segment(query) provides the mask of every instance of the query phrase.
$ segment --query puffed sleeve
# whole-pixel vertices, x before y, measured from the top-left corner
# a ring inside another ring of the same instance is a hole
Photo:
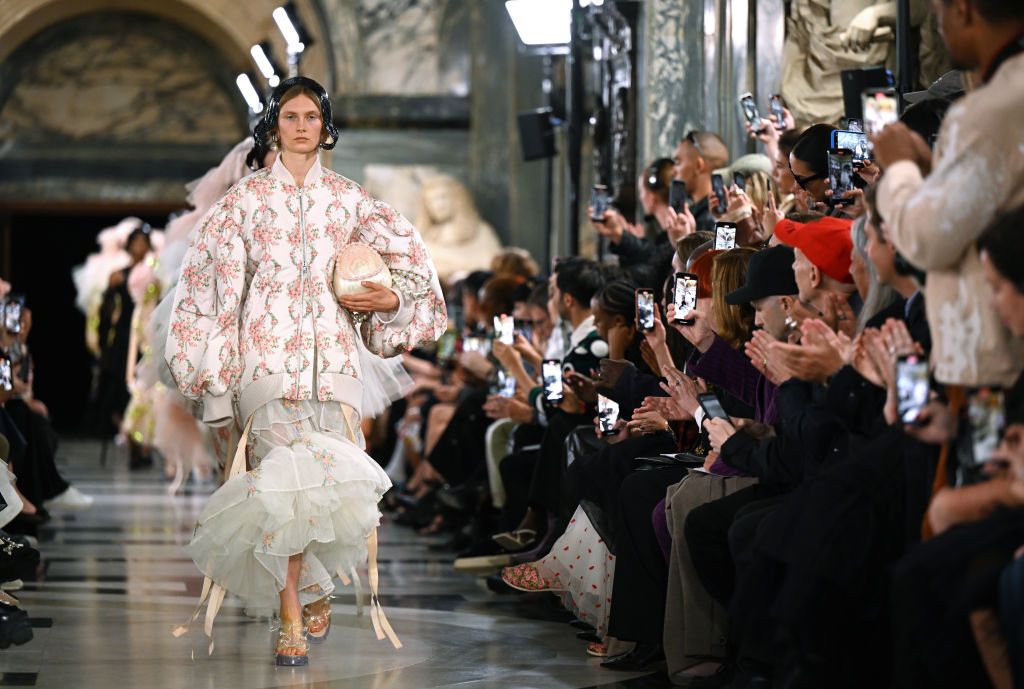
[[[181,276],[174,296],[165,356],[170,371],[184,397],[201,403],[203,410],[203,421],[212,426],[228,425],[234,417],[233,396],[237,389],[242,367],[239,351],[239,321],[245,286],[246,253],[242,237],[244,217],[236,190],[232,190],[205,215],[183,261]]]
[[[434,264],[419,233],[407,219],[383,203],[364,194],[358,205],[358,224],[357,241],[368,244],[380,254],[391,271],[393,282],[392,289],[399,295],[399,307],[391,313],[375,313],[362,326],[362,336],[369,350],[383,357],[392,357],[419,346],[435,342],[447,329],[447,314],[442,292]]]

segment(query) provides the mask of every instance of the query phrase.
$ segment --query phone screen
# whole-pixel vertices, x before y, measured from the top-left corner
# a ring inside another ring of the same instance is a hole
[[[465,337],[463,344],[463,352],[478,352],[486,356],[490,354],[491,346],[490,340],[484,337],[475,336]]]
[[[739,104],[744,117],[747,123],[756,131],[760,131],[762,126],[760,114],[752,94],[746,93],[741,96],[739,100]]]
[[[675,322],[692,325],[694,321],[687,316],[696,306],[698,279],[698,275],[687,273],[676,273],[673,293],[675,312]]]
[[[863,94],[863,122],[865,134],[876,135],[886,126],[897,121],[899,116],[898,103],[894,89],[868,89]]]
[[[721,174],[712,174],[712,181],[713,193],[718,201],[718,205],[715,209],[715,213],[724,213],[727,209],[728,201],[723,179]]]
[[[514,377],[502,369],[498,368],[495,382],[491,389],[491,394],[493,394],[508,398],[514,397],[516,389],[516,381]]]
[[[515,322],[515,332],[522,336],[527,342],[532,342],[533,338],[533,334],[534,324],[532,320],[519,320]]]
[[[854,178],[853,152],[847,149],[833,149],[828,151],[827,157],[828,161],[830,187],[833,193],[831,201],[832,205],[844,205],[852,202],[852,199],[842,199],[844,194],[855,189]]]
[[[862,119],[853,117],[851,117],[846,119],[846,124],[847,130],[860,133],[864,133],[863,123]]]
[[[708,418],[717,418],[732,422],[722,406],[720,401],[714,393],[702,393],[697,396],[698,402]]]
[[[976,464],[984,464],[990,460],[999,444],[1003,427],[1005,423],[1005,399],[1002,391],[982,388],[970,397],[968,404],[968,419],[970,424],[972,439],[973,456]]]
[[[867,135],[863,133],[850,130],[834,130],[832,133],[832,148],[837,149],[846,149],[851,151],[853,155],[853,162],[860,163],[871,159],[871,153],[869,149],[869,143]]]
[[[562,370],[561,363],[556,360],[545,360],[542,364],[542,376],[545,399],[547,402],[556,404],[561,402],[563,398],[562,377]]]
[[[592,190],[591,203],[593,209],[591,219],[598,222],[602,221],[605,213],[610,207],[610,196],[607,187],[603,185],[595,185]]]
[[[914,355],[900,357],[897,363],[897,374],[898,414],[903,423],[911,424],[917,420],[921,410],[928,401],[929,389],[928,364],[926,359]]]
[[[716,222],[715,250],[730,250],[736,247],[736,226],[734,223],[720,222]]]
[[[504,344],[510,345],[514,344],[515,324],[514,317],[503,314],[494,318],[494,326],[495,338]]]
[[[733,184],[741,191],[745,191],[746,187],[746,182],[745,178],[742,174],[737,172],[733,174]]]
[[[637,290],[636,295],[636,301],[637,321],[640,329],[646,331],[653,330],[654,326],[654,293],[650,290]]]
[[[13,388],[13,382],[11,361],[6,356],[0,355],[0,390],[10,392]]]
[[[769,103],[771,113],[775,116],[776,120],[775,125],[777,130],[782,131],[787,129],[786,119],[781,97],[779,94],[773,94],[770,96]]]
[[[681,180],[673,180],[670,186],[669,203],[670,207],[678,213],[682,213],[687,200],[687,192],[685,183]]]
[[[598,395],[598,419],[601,435],[611,435],[615,433],[614,428],[619,416],[619,407],[618,403],[602,395]]]
[[[5,301],[3,310],[4,314],[4,327],[8,332],[16,334],[21,332],[21,323],[23,304],[23,299],[20,297],[10,297]]]

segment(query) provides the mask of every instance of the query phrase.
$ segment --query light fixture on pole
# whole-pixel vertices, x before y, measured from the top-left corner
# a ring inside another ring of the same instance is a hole
[[[299,16],[293,1],[289,1],[273,11],[272,16],[280,32],[286,43],[286,51],[288,55],[289,71],[289,77],[298,76],[302,53],[313,43]]]
[[[570,23],[572,0],[506,0],[505,6],[520,39],[527,46],[567,46],[571,38]]]
[[[268,85],[272,88],[276,87],[280,81],[278,74],[281,70],[275,65],[268,42],[265,41],[258,44],[254,44],[251,48],[250,52],[256,65],[267,81]]]
[[[260,97],[251,80],[247,74],[242,73],[237,76],[236,81],[237,86],[243,97],[246,101],[251,112],[255,114],[261,113],[264,109],[264,105]]]

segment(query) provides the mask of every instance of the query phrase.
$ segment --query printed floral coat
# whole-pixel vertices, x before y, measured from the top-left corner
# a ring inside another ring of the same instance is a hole
[[[204,422],[216,426],[229,424],[235,416],[243,423],[255,409],[274,399],[339,401],[359,410],[362,394],[360,366],[355,337],[362,337],[369,351],[387,358],[437,339],[446,329],[447,315],[435,268],[419,233],[403,216],[368,195],[360,186],[315,162],[300,188],[279,159],[272,168],[259,171],[238,182],[206,215],[185,258],[174,301],[166,351],[167,364],[183,395],[202,404]],[[359,242],[373,247],[389,266],[400,304],[396,312],[373,315],[360,324],[338,304],[331,287],[336,254],[343,246]]]

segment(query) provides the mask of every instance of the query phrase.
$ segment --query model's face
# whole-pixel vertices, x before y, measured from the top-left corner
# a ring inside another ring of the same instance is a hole
[[[306,95],[300,94],[281,106],[278,121],[278,127],[281,151],[288,153],[307,155],[313,153],[318,149],[323,131],[323,125],[319,109],[316,104]]]
[[[1024,338],[1024,293],[1020,292],[1012,282],[1002,275],[991,261],[987,252],[982,251],[980,256],[983,267],[985,279],[991,290],[991,304],[996,310],[1001,320],[1016,338]]]
[[[150,249],[150,245],[146,238],[140,235],[136,235],[127,249],[134,263],[142,261],[146,256]]]

